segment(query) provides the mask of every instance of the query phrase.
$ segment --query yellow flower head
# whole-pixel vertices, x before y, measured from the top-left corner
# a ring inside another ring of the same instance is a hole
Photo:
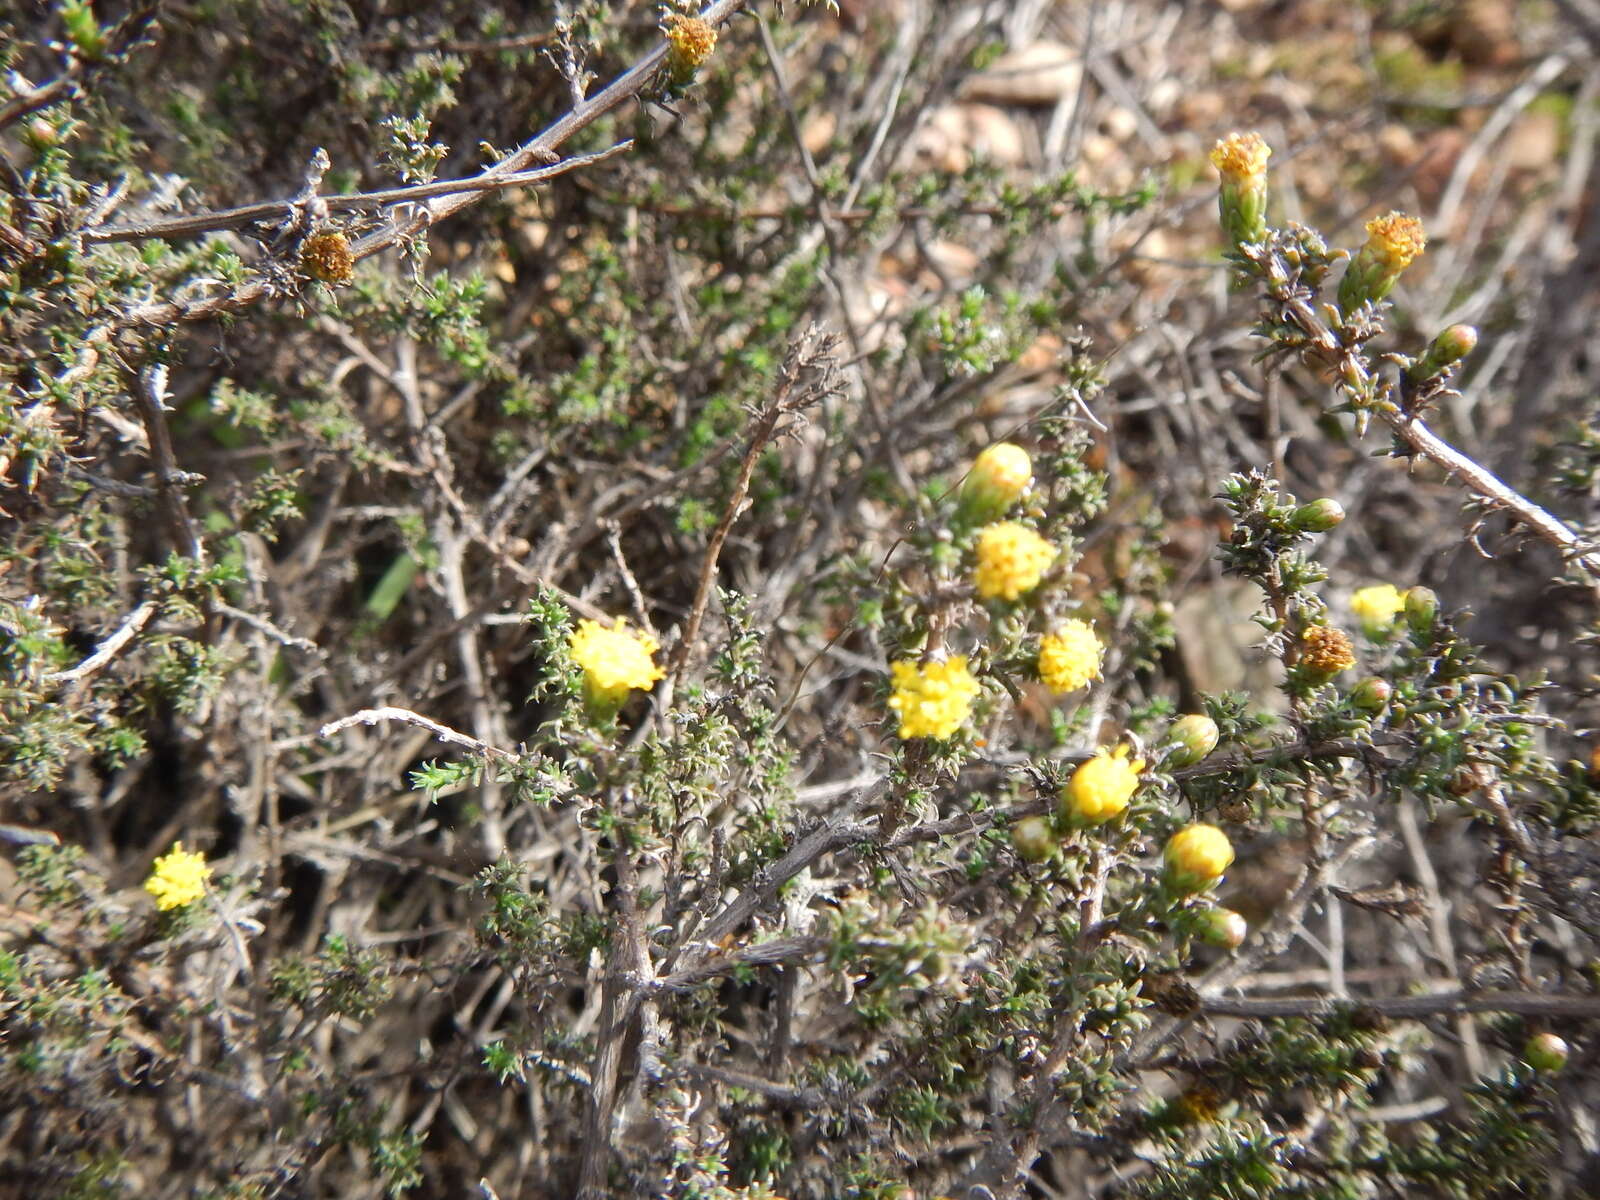
[[[1063,806],[1069,819],[1079,825],[1097,825],[1114,818],[1125,810],[1138,785],[1138,777],[1145,765],[1142,759],[1129,760],[1130,747],[1121,744],[1114,752],[1103,748],[1092,758],[1078,766],[1067,784],[1063,797]]]
[[[1011,602],[1036,586],[1057,555],[1056,549],[1032,529],[1015,522],[999,522],[985,527],[979,534],[977,550],[976,588],[979,596],[986,599],[997,597]]]
[[[571,638],[570,653],[572,659],[584,672],[586,687],[592,701],[601,706],[614,708],[620,705],[631,689],[649,690],[665,673],[651,659],[659,644],[648,634],[629,631],[624,617],[618,620],[615,628],[607,629],[595,620],[582,620]]]
[[[1421,221],[1398,212],[1392,212],[1367,222],[1368,239],[1349,264],[1339,286],[1338,299],[1340,311],[1349,315],[1365,302],[1381,302],[1389,295],[1405,268],[1424,252],[1426,241]]]
[[[1254,132],[1242,133],[1235,132],[1216,142],[1210,156],[1212,163],[1227,180],[1253,180],[1264,174],[1271,149],[1260,135]]]
[[[1383,216],[1374,218],[1365,225],[1368,239],[1363,250],[1369,253],[1389,271],[1400,272],[1425,251],[1426,239],[1423,227],[1419,220],[1399,212],[1391,212]]]
[[[1207,824],[1192,824],[1177,832],[1168,842],[1164,855],[1169,881],[1179,892],[1199,892],[1222,876],[1235,859],[1234,850],[1225,833],[1217,827]]]
[[[1396,616],[1405,610],[1406,602],[1404,594],[1391,584],[1380,584],[1358,589],[1351,597],[1351,607],[1364,628],[1369,630],[1380,631],[1390,627]]]
[[[1038,676],[1054,694],[1062,694],[1082,688],[1091,680],[1099,677],[1104,649],[1093,629],[1087,622],[1070,618],[1056,630],[1041,639],[1038,661]]]
[[[713,26],[701,18],[674,12],[666,15],[660,27],[668,41],[668,65],[674,79],[686,83],[715,50],[717,33]]]
[[[1331,676],[1354,666],[1356,661],[1352,644],[1348,636],[1342,630],[1326,625],[1313,625],[1306,629],[1302,637],[1301,663],[1312,671]]]
[[[1211,154],[1211,160],[1220,172],[1219,210],[1223,231],[1234,246],[1261,241],[1266,235],[1265,216],[1268,192],[1266,165],[1271,150],[1258,133],[1232,133],[1217,143]]]
[[[1032,465],[1030,457],[1024,449],[1011,443],[997,443],[988,447],[977,456],[962,486],[961,496],[964,507],[979,520],[1000,514],[1020,497],[1032,480]]]
[[[945,661],[921,665],[912,661],[902,660],[891,664],[894,689],[887,706],[900,715],[899,736],[903,739],[919,737],[947,739],[964,724],[980,688],[969,670],[965,656],[958,656]]]
[[[145,890],[153,896],[158,910],[165,911],[181,908],[203,897],[212,872],[202,853],[183,851],[182,842],[177,842],[169,853],[154,860],[151,874],[144,883]]]

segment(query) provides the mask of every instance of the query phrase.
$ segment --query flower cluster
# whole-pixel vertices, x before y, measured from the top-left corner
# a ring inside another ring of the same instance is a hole
[[[1122,744],[1113,751],[1104,748],[1091,758],[1077,767],[1064,790],[1063,805],[1068,820],[1077,825],[1097,825],[1114,818],[1125,810],[1138,786],[1139,776],[1145,765],[1142,759],[1129,759],[1130,747]]]
[[[978,595],[985,599],[998,598],[1010,602],[1034,588],[1057,556],[1057,550],[1035,531],[1017,522],[999,522],[985,527],[979,534],[975,581]]]
[[[1271,148],[1259,134],[1254,132],[1242,133],[1234,132],[1216,142],[1210,156],[1212,162],[1226,181],[1235,183],[1255,181],[1264,175]]]
[[[891,664],[894,689],[887,706],[900,715],[899,736],[903,739],[922,737],[946,740],[966,722],[972,702],[979,693],[979,685],[970,672],[964,655],[924,665],[904,660]]]
[[[185,851],[181,842],[176,842],[169,853],[154,860],[151,874],[144,883],[145,890],[154,898],[157,909],[163,911],[177,909],[193,903],[204,895],[212,870],[202,853]]]
[[[569,650],[572,661],[584,671],[586,693],[591,704],[602,712],[615,711],[633,689],[649,690],[664,674],[651,658],[659,646],[656,640],[647,634],[628,631],[625,618],[618,621],[615,628],[609,630],[594,620],[582,620],[572,637]]]
[[[1085,621],[1072,618],[1041,639],[1037,663],[1038,676],[1054,694],[1064,694],[1081,688],[1100,675],[1104,648],[1091,626]]]

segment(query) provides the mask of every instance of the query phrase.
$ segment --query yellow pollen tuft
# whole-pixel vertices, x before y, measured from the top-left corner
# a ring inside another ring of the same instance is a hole
[[[1302,649],[1301,662],[1307,667],[1322,674],[1333,675],[1353,667],[1356,661],[1352,644],[1348,636],[1343,631],[1333,627],[1321,625],[1314,625],[1306,629],[1302,637]]]
[[[717,31],[711,24],[700,18],[679,13],[669,13],[663,20],[661,28],[669,43],[668,63],[674,77],[686,81],[712,55],[717,42]]]
[[[318,281],[330,284],[347,284],[353,279],[355,262],[354,254],[345,235],[337,230],[311,235],[301,247],[301,268],[305,274]]]

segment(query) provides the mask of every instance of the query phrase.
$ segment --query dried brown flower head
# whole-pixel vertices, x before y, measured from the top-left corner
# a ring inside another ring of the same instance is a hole
[[[301,255],[301,269],[308,276],[321,282],[332,284],[347,284],[353,279],[355,259],[348,240],[342,232],[331,231],[312,235],[303,245]]]
[[[1356,659],[1350,638],[1341,630],[1327,625],[1312,625],[1302,636],[1302,646],[1301,663],[1309,669],[1325,675],[1337,674],[1355,665]]]

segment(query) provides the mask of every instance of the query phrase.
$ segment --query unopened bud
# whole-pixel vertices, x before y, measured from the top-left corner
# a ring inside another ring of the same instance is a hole
[[[986,522],[1004,513],[1025,491],[1032,479],[1032,464],[1028,453],[1019,446],[1002,442],[989,446],[977,456],[962,486],[961,503],[964,512],[975,522]]]
[[[1407,590],[1404,597],[1404,611],[1409,626],[1415,633],[1426,633],[1431,631],[1438,611],[1438,597],[1432,589],[1415,585]]]
[[[99,25],[91,4],[80,0],[70,0],[59,7],[65,30],[78,56],[84,60],[92,62],[104,56],[108,45],[106,33]]]
[[[1325,532],[1334,528],[1344,520],[1346,515],[1344,508],[1337,501],[1330,498],[1322,498],[1300,506],[1295,510],[1290,519],[1294,529],[1305,532]]]
[[[1570,1056],[1570,1048],[1563,1039],[1551,1033],[1546,1032],[1535,1035],[1529,1039],[1525,1045],[1523,1053],[1524,1060],[1537,1071],[1548,1073],[1558,1072],[1564,1068]]]
[[[1218,907],[1207,910],[1199,916],[1198,933],[1202,940],[1212,945],[1231,950],[1242,946],[1248,935],[1248,924],[1242,915],[1230,909]]]
[[[1217,827],[1207,824],[1192,824],[1174,834],[1165,848],[1164,859],[1168,881],[1175,891],[1186,894],[1201,891],[1223,875],[1234,860],[1234,850],[1227,836]]]
[[[1210,754],[1218,744],[1220,732],[1214,720],[1204,714],[1189,714],[1174,722],[1168,732],[1169,747],[1164,764],[1167,768],[1179,768],[1189,766],[1199,762]]]
[[[1374,715],[1381,712],[1388,704],[1393,694],[1392,686],[1384,679],[1373,675],[1362,680],[1351,690],[1349,698],[1352,705],[1359,711]]]
[[[43,117],[35,117],[26,124],[25,131],[25,139],[34,150],[43,150],[55,145],[60,139],[59,131],[51,121]]]
[[[1049,857],[1057,847],[1048,820],[1039,816],[1023,818],[1012,826],[1011,833],[1013,845],[1018,855],[1028,862],[1040,862]]]
[[[1412,381],[1419,384],[1436,376],[1471,353],[1477,345],[1478,333],[1474,327],[1466,324],[1454,324],[1438,334],[1423,354],[1406,373]]]

